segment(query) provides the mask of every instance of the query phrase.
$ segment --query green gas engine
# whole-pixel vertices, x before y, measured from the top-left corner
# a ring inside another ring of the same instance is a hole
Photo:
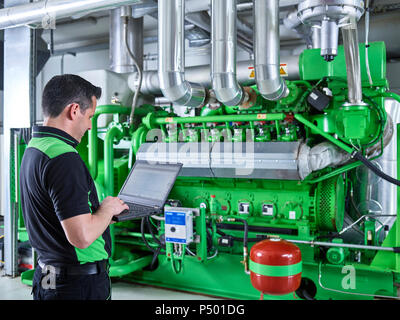
[[[128,281],[228,298],[245,299],[258,299],[261,292],[254,287],[250,278],[255,274],[275,280],[302,274],[301,278],[288,294],[264,294],[264,299],[351,299],[396,298],[400,278],[400,231],[397,221],[390,225],[380,222],[388,213],[376,211],[362,194],[372,176],[377,177],[380,172],[374,161],[381,157],[388,142],[395,139],[393,123],[385,110],[385,99],[399,97],[387,91],[385,45],[379,42],[369,44],[370,71],[361,66],[362,102],[349,103],[350,90],[348,86],[344,48],[339,46],[336,58],[327,62],[317,49],[304,50],[299,59],[300,80],[286,82],[289,94],[275,102],[263,99],[256,85],[246,88],[253,102],[244,106],[221,105],[217,108],[208,104],[191,116],[178,116],[171,107],[140,106],[136,108],[134,124],[127,121],[132,108],[113,105],[99,106],[93,119],[93,127],[79,152],[87,162],[101,197],[117,194],[135,161],[180,162],[183,167],[168,198],[163,214],[114,224],[112,233],[114,246],[110,275]],[[249,257],[254,245],[267,241],[283,241],[299,247],[302,261],[265,265]],[[98,129],[97,120],[101,114],[113,114],[113,121],[106,127]],[[365,66],[365,46],[360,44],[360,65]],[[176,223],[181,227],[178,238],[170,237]]]

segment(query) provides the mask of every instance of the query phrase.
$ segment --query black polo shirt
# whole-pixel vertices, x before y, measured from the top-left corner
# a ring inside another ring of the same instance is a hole
[[[86,249],[80,249],[73,246],[69,243],[60,222],[66,219],[83,214],[94,213],[100,206],[94,182],[85,164],[75,149],[79,142],[64,131],[51,127],[35,126],[32,133],[32,137],[23,156],[20,172],[20,184],[22,208],[25,223],[31,244],[38,254],[38,259],[45,264],[53,265],[68,264],[80,264],[108,259],[111,252],[111,242],[109,228]]]

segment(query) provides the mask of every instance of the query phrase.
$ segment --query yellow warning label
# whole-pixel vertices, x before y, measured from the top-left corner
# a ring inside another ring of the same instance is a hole
[[[288,68],[287,64],[281,64],[280,67],[280,75],[283,77],[287,77],[288,75]],[[255,79],[255,71],[254,67],[248,67],[249,73],[249,79]]]
[[[281,64],[280,67],[280,74],[282,77],[286,77],[288,76],[287,65],[288,64]]]
[[[249,79],[254,79],[255,77],[255,72],[254,67],[248,67],[249,73]]]

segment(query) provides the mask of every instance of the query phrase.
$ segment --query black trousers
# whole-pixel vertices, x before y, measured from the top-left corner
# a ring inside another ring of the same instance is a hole
[[[70,275],[61,273],[59,274],[52,274],[44,271],[38,266],[35,270],[33,281],[32,292],[34,300],[111,300],[111,282],[107,272],[106,271],[92,275]]]

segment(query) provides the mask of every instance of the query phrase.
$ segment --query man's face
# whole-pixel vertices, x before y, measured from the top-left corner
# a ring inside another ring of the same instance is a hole
[[[92,128],[92,117],[94,116],[97,104],[97,99],[93,95],[92,100],[92,107],[87,108],[83,113],[79,111],[78,113],[77,122],[77,139],[80,142],[83,136],[86,132]]]

